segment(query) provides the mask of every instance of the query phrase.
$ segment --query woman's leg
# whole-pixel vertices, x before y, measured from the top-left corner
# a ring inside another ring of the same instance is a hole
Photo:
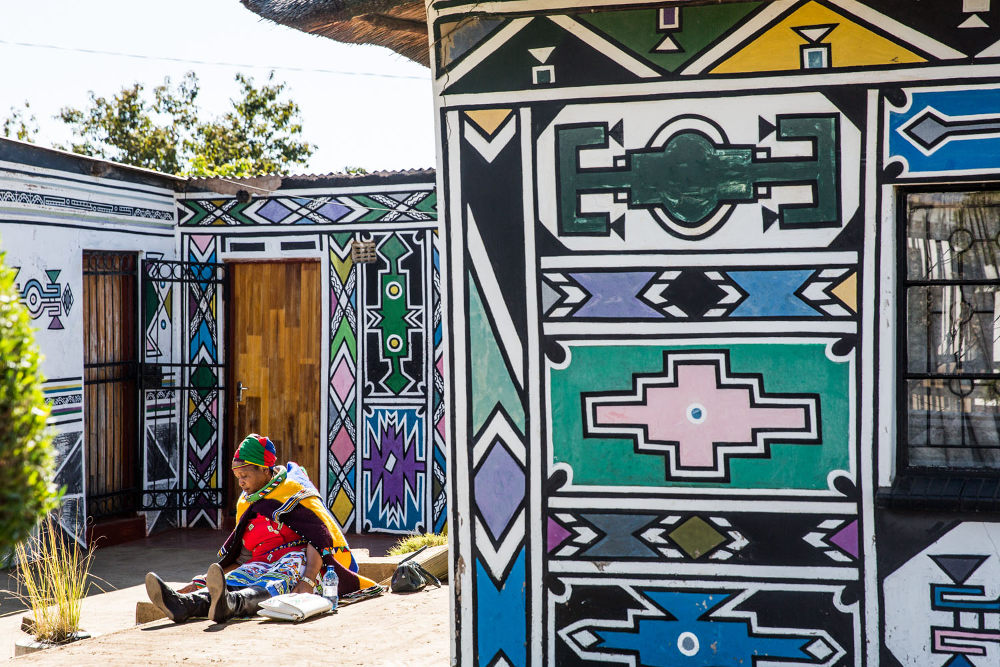
[[[246,563],[225,574],[217,564],[210,567],[206,578],[211,600],[209,617],[216,622],[222,622],[234,617],[253,616],[256,612],[260,602],[270,597],[291,592],[300,579],[305,565],[305,555],[302,550],[286,554],[274,563],[256,562]]]
[[[150,601],[176,623],[184,622],[190,618],[208,616],[210,604],[210,597],[207,591],[199,590],[186,594],[173,590],[154,573],[148,572],[145,578],[145,585]]]

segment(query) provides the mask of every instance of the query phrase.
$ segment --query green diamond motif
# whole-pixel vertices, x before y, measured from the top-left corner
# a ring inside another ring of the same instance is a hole
[[[696,559],[708,553],[726,541],[726,537],[707,522],[697,516],[693,516],[679,525],[676,529],[669,533],[669,537],[691,558]]]
[[[209,393],[217,388],[217,378],[214,372],[206,365],[203,363],[198,366],[197,370],[190,375],[191,386],[198,388],[197,393],[201,398],[205,398]]]
[[[194,436],[195,440],[200,447],[205,446],[216,432],[210,421],[203,416],[198,418],[190,429],[190,433]]]

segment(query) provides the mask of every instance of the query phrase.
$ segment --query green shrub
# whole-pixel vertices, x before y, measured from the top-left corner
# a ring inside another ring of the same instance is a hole
[[[58,506],[58,495],[52,484],[53,465],[50,438],[44,429],[49,411],[40,388],[39,355],[31,327],[31,321],[14,286],[14,272],[2,265],[3,256],[0,252],[0,470],[3,474],[3,482],[0,486],[0,550],[13,545],[26,537],[41,517]]]

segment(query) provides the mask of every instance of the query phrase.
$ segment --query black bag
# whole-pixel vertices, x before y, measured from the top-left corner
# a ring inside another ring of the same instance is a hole
[[[429,583],[433,583],[440,588],[441,582],[421,565],[412,559],[428,547],[424,546],[399,563],[392,577],[390,586],[392,593],[418,592]]]

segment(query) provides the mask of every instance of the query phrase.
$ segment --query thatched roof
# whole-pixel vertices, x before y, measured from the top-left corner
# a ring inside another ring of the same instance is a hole
[[[387,47],[414,61],[429,67],[429,52],[426,9],[422,0],[240,0],[245,7],[266,19],[309,33],[325,36],[344,43],[371,44]],[[662,6],[686,6],[740,2],[746,0],[662,0]],[[545,4],[539,0],[539,8]],[[769,3],[775,0],[762,0]]]
[[[268,20],[306,32],[325,36],[344,43],[371,44],[387,47],[414,61],[429,67],[428,38],[424,0],[411,1],[403,0],[240,0],[248,9]]]

